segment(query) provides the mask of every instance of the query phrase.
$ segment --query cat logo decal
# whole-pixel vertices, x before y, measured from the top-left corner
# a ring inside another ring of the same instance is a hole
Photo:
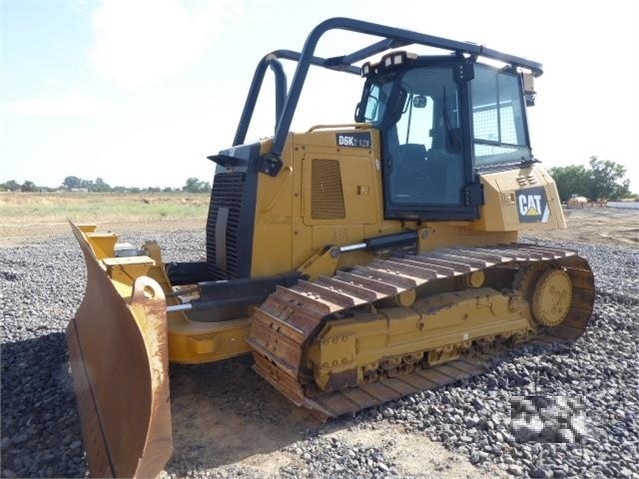
[[[550,217],[550,211],[545,191],[543,187],[536,187],[524,189],[517,191],[516,205],[517,204],[519,220],[523,223],[547,223]]]

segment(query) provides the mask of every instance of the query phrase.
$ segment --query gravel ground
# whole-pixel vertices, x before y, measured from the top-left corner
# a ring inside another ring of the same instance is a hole
[[[229,370],[248,372],[216,394],[234,395],[219,410],[233,406],[240,416],[245,409],[250,421],[264,421],[255,428],[272,428],[274,440],[267,453],[282,458],[268,473],[237,465],[234,456],[223,456],[222,462],[203,464],[197,461],[202,455],[198,449],[176,451],[164,475],[204,477],[377,477],[453,477],[445,470],[457,467],[443,461],[440,472],[423,474],[401,465],[400,452],[419,447],[419,438],[426,436],[442,444],[453,453],[461,453],[475,466],[476,477],[494,477],[494,471],[521,477],[639,478],[639,366],[638,361],[639,327],[639,248],[581,244],[558,244],[578,249],[590,262],[596,274],[597,293],[594,315],[586,335],[571,346],[547,346],[531,345],[496,358],[491,372],[435,391],[423,392],[347,418],[319,426],[296,413],[267,386],[256,383],[245,358],[207,367],[219,373]],[[3,477],[83,477],[86,469],[75,402],[68,371],[64,328],[82,299],[84,283],[84,264],[74,240],[68,235],[41,243],[0,249],[0,309],[2,313],[1,388],[1,472]],[[554,395],[579,398],[585,406],[587,433],[581,444],[517,444],[509,429],[511,396]],[[203,251],[203,233],[158,233],[140,238],[129,236],[122,239],[137,244],[147,237],[155,237],[163,247],[167,258],[179,260],[193,259],[191,251]],[[274,407],[257,400],[272,395]],[[238,391],[254,391],[256,397],[238,396]],[[366,435],[381,435],[378,441],[365,441]],[[189,436],[190,432],[175,430],[176,437]],[[295,432],[287,436],[282,431],[288,428]],[[187,379],[176,380],[176,388]]]

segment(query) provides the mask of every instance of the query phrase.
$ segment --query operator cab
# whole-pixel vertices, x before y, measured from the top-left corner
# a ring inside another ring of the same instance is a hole
[[[513,69],[500,69],[477,63],[473,59],[462,56],[418,56],[401,52],[394,52],[385,56],[378,65],[364,64],[362,74],[367,78],[361,103],[356,112],[356,121],[371,123],[381,131],[386,218],[477,219],[483,199],[477,173],[490,168],[532,161],[527,129],[521,76]]]

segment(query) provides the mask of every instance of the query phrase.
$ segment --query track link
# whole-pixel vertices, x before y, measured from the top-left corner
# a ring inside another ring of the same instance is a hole
[[[414,255],[376,260],[367,266],[357,266],[348,271],[338,271],[332,278],[322,277],[313,282],[303,281],[291,288],[280,287],[255,311],[248,339],[255,359],[254,369],[271,384],[296,404],[310,409],[323,418],[352,413],[423,390],[434,389],[484,372],[488,368],[489,353],[425,368],[415,368],[413,372],[390,378],[381,378],[376,382],[319,394],[309,394],[313,380],[304,370],[302,363],[305,347],[322,328],[325,320],[352,308],[369,304],[430,283],[498,266],[524,267],[540,262],[560,266],[568,272],[573,286],[571,308],[566,319],[557,327],[538,328],[538,334],[527,339],[552,343],[574,341],[584,332],[591,315],[594,299],[594,278],[587,261],[572,251],[519,243],[504,246],[486,247],[450,248]]]

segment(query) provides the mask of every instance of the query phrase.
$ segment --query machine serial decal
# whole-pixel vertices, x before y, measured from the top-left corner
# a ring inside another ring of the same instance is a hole
[[[519,190],[517,193],[517,203],[519,220],[523,223],[547,223],[550,217],[550,212],[546,195],[543,187],[536,187]]]
[[[370,132],[358,132],[356,133],[340,133],[336,134],[336,142],[337,146],[347,147],[366,148],[372,148],[372,140]]]

